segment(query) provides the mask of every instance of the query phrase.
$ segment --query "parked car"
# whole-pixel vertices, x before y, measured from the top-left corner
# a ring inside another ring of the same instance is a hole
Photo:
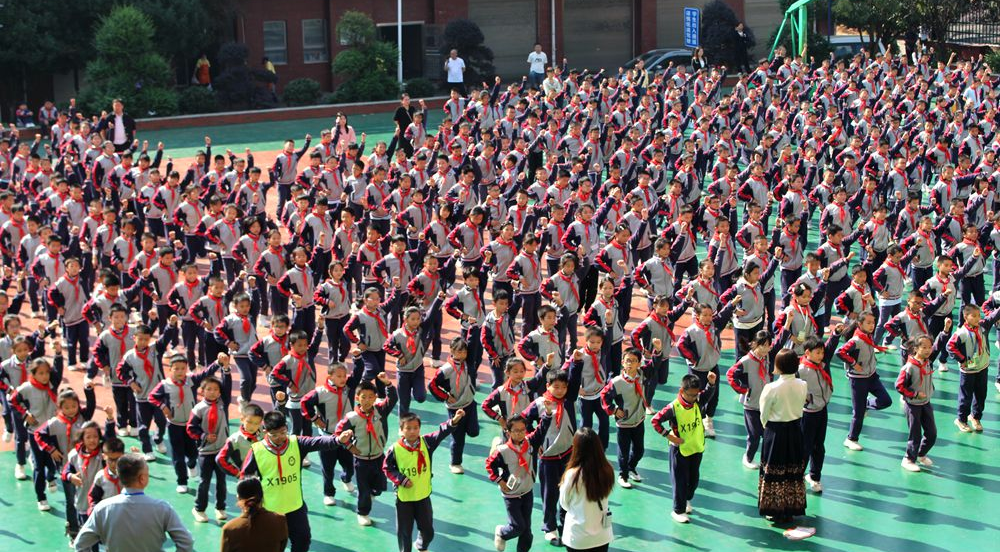
[[[672,61],[674,66],[681,65],[689,65],[692,57],[692,51],[687,49],[655,49],[646,52],[634,58],[625,64],[624,68],[629,69],[633,68],[641,59],[644,63],[645,69],[653,74],[659,74],[664,72]]]
[[[859,35],[836,35],[830,37],[829,41],[835,60],[848,59],[861,52],[862,49],[869,49],[871,44],[870,39],[866,39]],[[877,44],[879,53],[885,53],[885,47],[881,44]]]

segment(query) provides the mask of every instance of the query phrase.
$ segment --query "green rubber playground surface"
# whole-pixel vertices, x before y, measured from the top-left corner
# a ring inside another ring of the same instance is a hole
[[[708,443],[690,525],[680,525],[670,520],[671,494],[666,440],[653,432],[647,420],[646,454],[638,470],[645,480],[631,489],[615,488],[610,499],[616,539],[610,548],[622,551],[696,550],[701,551],[794,550],[815,551],[950,552],[958,550],[996,550],[1000,537],[1000,520],[995,513],[1000,501],[1000,396],[990,384],[982,434],[961,434],[954,425],[959,375],[955,365],[947,374],[934,374],[937,389],[933,398],[940,438],[929,454],[936,466],[920,473],[908,473],[900,467],[908,429],[893,385],[900,363],[897,351],[879,356],[879,373],[894,402],[887,410],[868,413],[861,439],[865,451],[850,452],[841,445],[850,419],[849,389],[840,361],[833,364],[835,391],[830,410],[822,495],[808,494],[807,517],[800,523],[817,528],[816,536],[804,541],[791,542],[756,513],[757,472],[743,468],[740,461],[745,441],[742,407],[724,380],[715,425],[719,436]],[[479,552],[493,550],[493,527],[506,521],[501,493],[487,478],[483,464],[499,428],[480,415],[481,435],[467,441],[464,476],[448,473],[450,439],[434,454],[434,503],[436,536],[430,550]],[[392,493],[377,498],[371,514],[376,526],[361,528],[355,521],[356,498],[343,491],[338,480],[337,506],[323,507],[319,460],[315,457],[304,487],[313,531],[313,551],[385,552],[396,548]],[[49,495],[52,512],[38,513],[31,482],[13,479],[14,453],[1,452],[0,459],[0,551],[52,551],[65,549],[62,490]],[[143,139],[164,141],[175,158],[195,153],[207,133],[213,137],[213,150],[274,150],[285,135],[298,139],[331,123],[324,120],[297,121],[199,128],[144,134]],[[196,524],[191,517],[195,482],[188,495],[177,495],[168,458],[160,456],[152,467],[149,494],[170,501],[194,535],[198,552],[218,550],[220,531],[218,523]],[[369,132],[369,141],[391,138],[391,114],[350,118],[357,131]],[[659,390],[653,406],[658,409],[674,398],[685,363],[673,357],[668,385]],[[428,432],[445,419],[444,405],[430,398],[425,404],[414,404]],[[536,551],[555,550],[541,538],[541,500],[536,486],[533,524]],[[719,362],[722,373],[736,360],[730,345]],[[229,479],[228,513],[235,516],[234,479]],[[617,469],[615,432],[612,427],[608,457]],[[815,229],[811,230],[810,249],[819,245]],[[389,420],[390,433],[395,435],[396,415]],[[484,398],[488,388],[481,386],[478,399]],[[126,439],[127,445],[138,445],[136,439]],[[634,307],[646,302],[637,297]]]

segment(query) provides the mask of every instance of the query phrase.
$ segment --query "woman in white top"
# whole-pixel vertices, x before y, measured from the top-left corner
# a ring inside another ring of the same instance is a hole
[[[572,453],[561,481],[559,492],[559,504],[566,513],[561,541],[568,551],[586,551],[605,552],[613,538],[608,499],[614,484],[614,470],[606,457],[599,435],[590,428],[580,428],[574,436]]]
[[[806,497],[805,493],[803,439],[800,421],[808,393],[806,382],[797,378],[799,358],[792,350],[784,349],[776,355],[774,372],[780,378],[765,385],[760,396],[760,415],[764,430],[759,479],[759,513],[779,524],[790,523],[793,516],[805,515]]]

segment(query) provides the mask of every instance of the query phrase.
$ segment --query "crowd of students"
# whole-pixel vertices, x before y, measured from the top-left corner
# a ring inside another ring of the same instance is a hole
[[[410,550],[414,522],[421,551],[433,538],[429,472],[433,450],[450,436],[450,472],[465,472],[465,439],[479,436],[483,414],[503,432],[482,466],[504,499],[509,520],[495,529],[495,546],[529,550],[535,530],[559,544],[564,520],[558,492],[577,427],[594,427],[606,449],[615,422],[620,488],[640,483],[647,417],[669,444],[674,520],[686,523],[725,380],[745,406],[745,468],[766,470],[755,460],[768,419],[760,404],[780,350],[793,350],[808,391],[800,421],[802,461],[795,484],[821,493],[828,406],[835,390],[850,397],[854,413],[843,446],[860,452],[865,413],[893,403],[877,367],[877,356],[898,349],[904,368],[889,378],[905,405],[909,441],[899,445],[903,469],[916,472],[933,465],[935,371],[961,371],[954,424],[960,432],[981,432],[988,385],[989,332],[1000,314],[1000,296],[985,285],[1000,273],[996,154],[997,79],[980,59],[932,62],[931,54],[859,56],[843,61],[808,61],[778,54],[727,86],[725,68],[614,73],[553,69],[562,85],[540,90],[498,79],[463,97],[453,90],[438,128],[428,128],[426,104],[405,108],[410,120],[387,144],[345,141],[346,116],[314,142],[286,140],[272,167],[255,166],[252,152],[213,154],[209,137],[190,166],[162,165],[164,147],[137,143],[122,153],[86,120],[58,115],[50,144],[0,141],[0,246],[4,267],[0,380],[6,439],[16,442],[16,479],[26,479],[28,461],[40,511],[61,480],[71,537],[97,501],[120,492],[114,465],[132,435],[149,460],[169,453],[179,494],[197,479],[192,518],[205,523],[214,478],[215,519],[226,520],[227,479],[254,472],[251,445],[277,446],[264,436],[265,410],[252,400],[258,387],[271,393],[266,409],[285,414],[269,424],[300,436],[335,436],[337,444],[302,448],[320,458],[325,505],[335,505],[337,465],[344,491],[357,494],[357,522],[367,527],[373,499],[395,485],[400,550]],[[451,421],[423,438],[410,406],[426,401],[428,389]],[[782,521],[805,506],[770,498],[760,511]],[[289,522],[292,550],[308,549],[308,524]],[[736,364],[719,371],[728,326],[735,335]],[[62,386],[66,369],[87,372],[81,390]],[[110,386],[114,404],[96,404],[94,385]],[[441,343],[445,317],[460,328],[460,337]],[[531,521],[537,482],[543,511],[540,527]],[[395,442],[387,421],[398,405],[401,438]],[[488,394],[477,379],[483,363],[489,368]],[[231,401],[239,411],[239,428],[228,425]],[[27,316],[42,320],[36,332],[23,331]],[[104,427],[91,420],[98,406],[108,414]]]

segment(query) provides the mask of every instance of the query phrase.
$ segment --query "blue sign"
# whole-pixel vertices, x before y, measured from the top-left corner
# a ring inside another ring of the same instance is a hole
[[[688,48],[695,48],[699,46],[700,26],[700,8],[686,8],[684,10],[684,45]]]

